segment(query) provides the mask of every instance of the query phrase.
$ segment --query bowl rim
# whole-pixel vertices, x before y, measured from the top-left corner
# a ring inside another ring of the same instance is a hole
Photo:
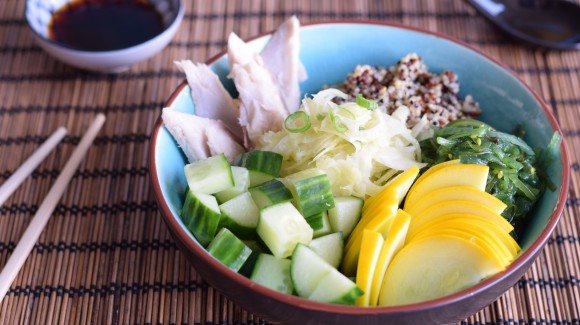
[[[153,43],[157,39],[166,34],[176,24],[180,24],[185,14],[185,0],[177,0],[178,6],[176,15],[170,23],[166,25],[160,33],[140,43],[127,47],[111,50],[85,50],[79,49],[43,36],[36,31],[32,26],[26,13],[32,0],[26,0],[24,8],[24,20],[28,28],[34,35],[39,40],[46,43],[47,45],[64,50],[77,55],[89,55],[93,56],[112,55],[121,55],[127,52],[142,49]],[[64,6],[68,4],[67,2]],[[75,1],[73,0],[69,2]]]
[[[562,182],[556,206],[552,212],[544,229],[528,248],[522,253],[504,270],[470,287],[455,293],[434,299],[405,305],[372,307],[349,306],[317,302],[296,296],[282,293],[257,284],[244,276],[232,271],[216,259],[211,257],[204,248],[194,241],[186,229],[182,227],[173,215],[167,203],[162,198],[162,193],[156,168],[155,151],[157,140],[163,122],[160,115],[155,123],[150,142],[149,161],[150,179],[162,216],[174,235],[178,237],[190,251],[199,256],[215,270],[237,282],[249,290],[254,290],[268,298],[284,303],[290,304],[297,308],[313,311],[320,311],[346,315],[367,316],[380,314],[411,313],[443,306],[459,302],[465,298],[487,290],[500,282],[512,272],[530,264],[531,261],[544,246],[557,225],[565,206],[570,180],[569,155],[565,141],[561,142],[560,148],[562,163]],[[324,20],[303,24],[301,28],[308,27],[355,24],[381,26],[406,30],[434,36],[457,44],[480,55],[506,71],[532,94],[541,107],[553,129],[563,135],[562,131],[551,109],[533,88],[526,83],[521,77],[510,68],[482,51],[462,41],[440,33],[398,23],[375,20],[358,20],[343,19],[339,20]],[[170,106],[180,93],[187,85],[187,81],[183,80],[167,100],[164,107]],[[210,65],[225,55],[228,51],[223,51],[206,60],[206,64]],[[247,42],[271,35],[273,31],[268,31],[246,39]]]

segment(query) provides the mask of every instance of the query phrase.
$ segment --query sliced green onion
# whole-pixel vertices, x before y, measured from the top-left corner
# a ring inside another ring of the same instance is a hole
[[[338,106],[337,110],[337,114],[338,113],[342,115],[351,119],[356,119],[356,117],[354,113],[348,109],[342,106]]]
[[[362,94],[358,94],[356,97],[356,104],[362,107],[370,110],[374,110],[378,108],[378,104],[376,101],[367,99],[362,96]]]
[[[335,110],[331,110],[330,113],[330,117],[336,131],[340,133],[344,133],[348,128],[343,122],[341,118],[335,112]]]
[[[304,111],[296,111],[288,116],[285,120],[284,125],[286,129],[290,132],[295,133],[301,133],[307,131],[311,125],[309,117]]]

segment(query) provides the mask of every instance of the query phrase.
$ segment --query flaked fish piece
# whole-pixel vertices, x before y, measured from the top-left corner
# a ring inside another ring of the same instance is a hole
[[[292,113],[299,109],[301,101],[299,83],[307,79],[307,73],[302,63],[299,58],[300,46],[300,41],[299,37],[300,25],[299,21],[296,16],[293,16],[278,27],[262,51],[261,56],[266,66],[273,76],[279,89],[283,90],[284,96],[282,97],[287,111]]]
[[[232,98],[220,81],[218,76],[206,64],[200,63],[195,63],[190,60],[182,60],[174,62],[180,71],[184,72],[188,83],[195,106],[195,111],[197,116],[218,120],[222,121],[229,128],[240,143],[243,141],[243,131],[239,121],[239,109],[235,106]]]
[[[272,75],[266,67],[259,53],[254,52],[243,40],[241,40],[236,34],[231,33],[228,40],[228,53],[230,69],[230,78],[233,78],[236,87],[239,93],[240,107],[240,124],[244,129],[246,137],[245,140],[246,147],[251,148],[257,142],[259,137],[268,131],[279,131],[283,126],[284,121],[288,113],[285,107],[278,87],[274,80]]]
[[[223,152],[230,162],[241,153],[245,152],[244,147],[236,141],[231,131],[222,121],[176,111],[165,107],[162,112],[162,119],[166,128],[171,134],[185,154],[189,162],[199,161]]]

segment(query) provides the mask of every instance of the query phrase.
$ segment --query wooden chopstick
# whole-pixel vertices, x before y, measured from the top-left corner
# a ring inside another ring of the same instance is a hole
[[[0,188],[0,206],[2,206],[5,201],[20,185],[24,180],[46,157],[63,138],[67,133],[67,129],[61,126],[12,174],[2,185]]]
[[[102,114],[98,114],[74,151],[37,211],[11,255],[0,275],[0,303],[2,300],[34,246],[48,221],[71,179],[105,121],[105,116]]]

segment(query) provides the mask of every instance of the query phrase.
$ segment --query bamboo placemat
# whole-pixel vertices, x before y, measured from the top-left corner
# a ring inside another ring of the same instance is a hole
[[[0,268],[4,265],[34,213],[96,112],[106,113],[108,119],[23,268],[0,306],[0,324],[246,324],[267,323],[230,302],[202,280],[177,249],[162,221],[149,186],[147,160],[149,136],[165,100],[184,77],[172,66],[172,60],[184,58],[202,62],[223,50],[228,34],[233,31],[246,38],[271,30],[292,14],[297,14],[302,23],[324,20],[353,19],[376,19],[401,23],[447,34],[469,43],[511,67],[551,105],[564,131],[571,153],[572,183],[561,223],[537,261],[517,284],[492,304],[465,320],[461,324],[579,324],[580,226],[579,172],[580,140],[580,96],[580,52],[532,50],[513,43],[461,0],[429,1],[425,0],[367,1],[360,0],[276,1],[188,1],[185,19],[173,41],[163,52],[119,75],[98,75],[76,70],[52,59],[35,44],[23,18],[24,0],[2,0],[0,4],[0,184],[60,125],[68,127],[70,133],[62,143],[0,209]]]

